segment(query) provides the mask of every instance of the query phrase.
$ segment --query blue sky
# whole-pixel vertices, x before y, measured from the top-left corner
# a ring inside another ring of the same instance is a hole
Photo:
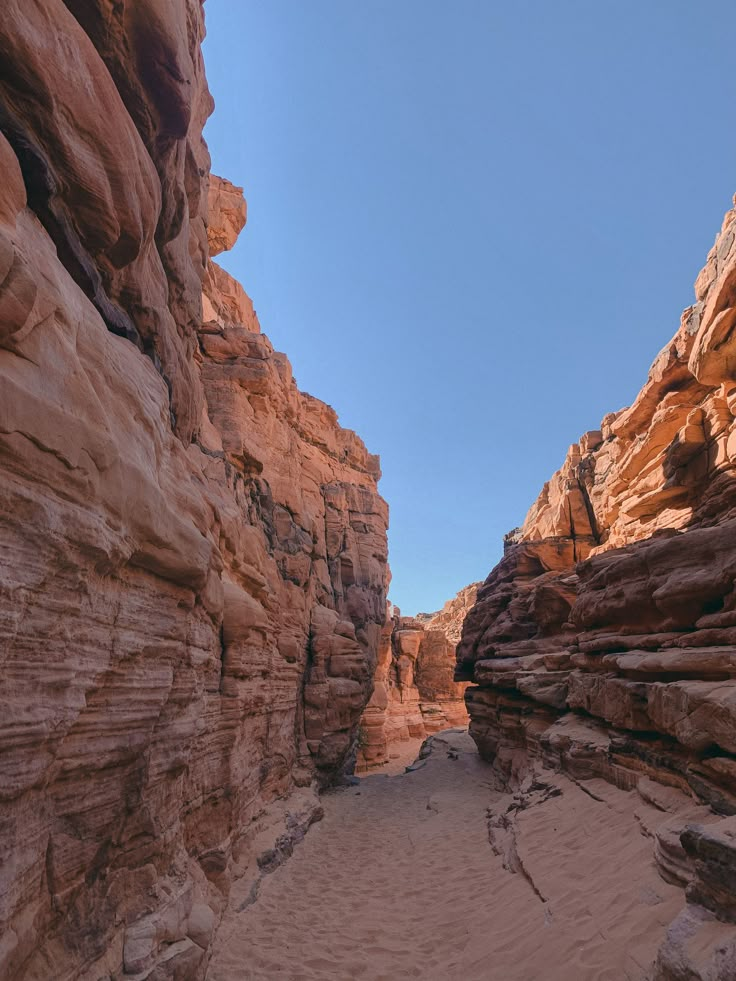
[[[407,613],[436,609],[465,584],[485,577],[501,554],[502,535],[518,523],[573,441],[608,413],[630,403],[645,379],[648,366],[677,328],[681,309],[692,301],[692,285],[736,190],[736,75],[732,68],[736,9],[731,0],[600,0],[452,0],[207,0],[206,65],[217,107],[206,131],[215,171],[244,186],[249,208],[249,224],[223,265],[243,282],[275,347],[288,353],[301,388],[330,403],[383,461],[382,492],[390,504],[391,597]]]

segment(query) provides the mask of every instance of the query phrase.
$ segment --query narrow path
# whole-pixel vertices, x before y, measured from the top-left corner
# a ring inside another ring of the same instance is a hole
[[[313,827],[286,864],[264,879],[257,903],[228,919],[220,931],[207,981],[352,981],[397,981],[414,978],[443,981],[643,981],[667,926],[683,903],[683,891],[662,881],[653,865],[651,840],[642,835],[636,813],[648,808],[639,797],[594,780],[597,800],[563,776],[545,772],[543,789],[536,788],[520,810],[498,822],[513,798],[495,791],[491,768],[480,761],[467,734],[455,731],[435,738],[432,756],[421,769],[401,776],[367,776],[359,786],[325,795],[325,819]]]

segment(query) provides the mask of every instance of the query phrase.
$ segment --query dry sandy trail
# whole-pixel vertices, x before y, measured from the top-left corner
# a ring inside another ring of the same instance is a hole
[[[487,808],[502,814],[512,797],[495,791],[492,769],[479,759],[467,734],[455,732],[435,738],[432,756],[421,769],[401,776],[367,776],[359,786],[325,795],[325,818],[312,829],[287,862],[264,880],[256,904],[228,918],[220,932],[207,981],[256,981],[316,979],[323,981],[398,981],[415,978],[444,981],[643,981],[670,921],[683,904],[683,891],[662,881],[652,860],[652,841],[641,832],[640,824],[657,815],[636,793],[625,793],[597,780],[585,785],[603,800],[596,800],[565,776],[545,771],[542,778],[553,791],[536,791],[515,818],[516,847],[524,870],[509,872],[489,843]],[[500,831],[499,843],[510,843],[510,835]]]

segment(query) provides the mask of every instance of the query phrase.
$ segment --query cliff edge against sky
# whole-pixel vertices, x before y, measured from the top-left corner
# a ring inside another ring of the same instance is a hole
[[[696,303],[684,312],[679,331],[653,363],[646,383],[632,406],[604,418],[600,430],[584,434],[532,506],[522,527],[507,535],[505,555],[482,586],[464,624],[455,678],[476,683],[466,691],[471,733],[480,750],[513,785],[535,761],[584,777],[599,776],[646,796],[652,781],[680,791],[661,808],[674,811],[666,832],[656,837],[655,853],[665,876],[687,887],[688,902],[660,953],[657,978],[726,978],[736,971],[735,910],[736,876],[736,463],[736,210],[730,210],[696,284]]]
[[[380,467],[355,434],[340,428],[332,408],[297,390],[287,358],[272,349],[242,288],[209,258],[232,244],[246,217],[241,191],[211,175],[201,129],[212,108],[202,65],[203,9],[198,1],[8,0],[0,25],[0,498],[0,691],[0,974],[3,978],[200,977],[232,882],[279,860],[319,812],[315,789],[337,778],[355,750],[358,720],[369,696],[386,604],[386,506],[376,491]]]

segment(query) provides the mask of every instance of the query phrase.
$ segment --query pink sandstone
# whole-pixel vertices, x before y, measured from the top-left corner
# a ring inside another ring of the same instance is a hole
[[[320,812],[315,791],[350,768],[385,616],[387,507],[378,494],[379,463],[327,405],[298,391],[287,357],[273,350],[243,289],[208,257],[232,245],[247,216],[240,189],[211,175],[201,129],[212,108],[202,66],[203,10],[197,0],[7,0],[0,23],[0,379],[0,699],[0,977],[56,980],[103,977],[201,978],[232,883],[278,861]]]
[[[736,210],[730,210],[696,284],[696,303],[684,312],[679,330],[652,365],[646,383],[632,406],[604,417],[599,430],[586,433],[569,451],[562,467],[544,487],[521,527],[507,535],[504,558],[489,575],[465,621],[457,656],[457,680],[476,683],[466,691],[471,733],[483,755],[512,783],[535,760],[581,777],[601,776],[627,789],[652,781],[678,789],[716,815],[736,815],[736,590],[736,303]],[[723,933],[708,933],[708,921],[735,922],[736,858],[731,816],[717,824],[687,826],[684,818],[657,852],[665,873],[675,860],[680,883],[688,884],[687,903],[660,952],[653,978],[658,981],[736,977],[736,940],[721,945]]]
[[[386,763],[393,745],[411,739],[424,738],[441,730],[456,726],[467,726],[468,718],[464,702],[464,692],[467,685],[453,681],[456,648],[466,613],[475,601],[478,584],[472,584],[462,590],[438,612],[433,614],[420,614],[416,617],[401,617],[399,609],[393,608],[382,633],[374,679],[374,690],[361,721],[361,748],[358,761],[361,770]]]

